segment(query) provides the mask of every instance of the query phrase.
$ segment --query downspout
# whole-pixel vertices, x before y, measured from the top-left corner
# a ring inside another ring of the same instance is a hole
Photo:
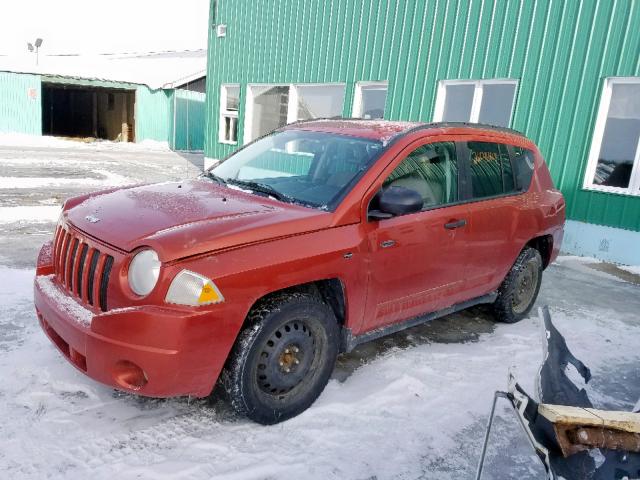
[[[172,148],[175,152],[176,148],[176,125],[177,125],[176,121],[177,117],[176,113],[177,109],[177,103],[176,99],[177,95],[177,89],[173,88],[173,124],[172,128],[173,132],[173,137]]]
[[[186,87],[187,95],[187,112],[186,110],[187,118],[186,124],[187,130],[186,134],[187,136],[187,151],[191,151],[190,127],[190,107],[191,99],[189,87],[189,85],[187,82],[187,89]]]

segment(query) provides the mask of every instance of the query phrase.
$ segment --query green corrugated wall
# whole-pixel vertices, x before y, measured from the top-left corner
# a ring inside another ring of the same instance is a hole
[[[41,79],[38,75],[17,74],[4,72],[0,72],[0,133],[16,133],[36,135],[42,135]]]
[[[204,147],[205,100],[206,96],[204,93],[197,92],[181,89],[175,89],[171,96],[172,101],[171,110],[171,114],[173,129],[170,144],[171,148],[175,150],[192,151],[202,151]]]
[[[355,81],[389,80],[386,114],[387,119],[432,121],[438,81],[449,79],[513,78],[519,81],[512,126],[536,141],[548,161],[554,180],[566,196],[570,219],[640,231],[640,197],[581,190],[604,78],[611,76],[640,76],[640,1],[636,0],[333,0],[217,0],[216,23],[227,24],[227,37],[217,38],[214,27],[210,29],[205,152],[207,157],[220,158],[235,148],[218,142],[220,83],[238,83],[242,85],[238,138],[243,138],[244,106],[247,83],[300,83],[347,82],[344,115],[350,117]]]
[[[137,86],[136,93],[135,115],[136,121],[136,130],[135,134],[136,142],[147,140],[153,140],[163,142],[169,142],[172,130],[172,90],[152,90],[146,86]]]

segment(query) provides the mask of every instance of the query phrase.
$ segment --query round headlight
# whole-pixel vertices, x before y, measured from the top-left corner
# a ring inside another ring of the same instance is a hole
[[[144,296],[149,294],[153,289],[158,281],[161,263],[156,252],[152,250],[148,249],[141,251],[135,255],[128,269],[128,279],[130,287],[137,295]]]

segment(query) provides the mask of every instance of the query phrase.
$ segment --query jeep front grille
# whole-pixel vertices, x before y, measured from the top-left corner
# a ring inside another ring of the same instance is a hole
[[[67,230],[63,226],[58,226],[55,233],[53,255],[54,271],[58,281],[70,294],[78,298],[84,303],[97,307],[103,311],[107,311],[107,293],[110,275],[114,260],[112,256],[105,253],[83,241],[72,232]]]

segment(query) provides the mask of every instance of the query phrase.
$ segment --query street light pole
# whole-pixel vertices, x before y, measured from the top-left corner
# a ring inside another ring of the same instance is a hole
[[[39,63],[39,49],[41,46],[43,42],[42,38],[37,38],[35,42],[36,54],[36,65],[40,64]]]
[[[27,45],[28,45],[28,50],[33,53],[35,50],[36,58],[36,65],[39,65],[39,49],[43,42],[42,38],[37,38],[33,45],[30,41]]]

